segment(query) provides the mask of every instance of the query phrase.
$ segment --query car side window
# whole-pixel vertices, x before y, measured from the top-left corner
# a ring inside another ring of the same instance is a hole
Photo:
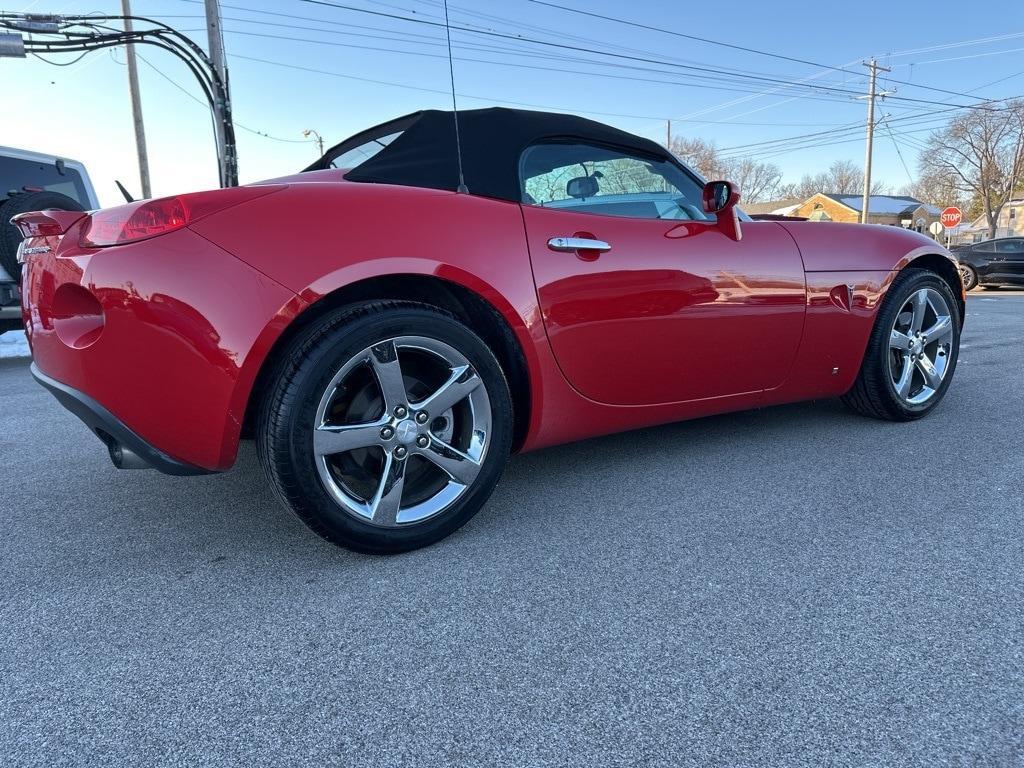
[[[665,160],[607,147],[577,143],[553,142],[533,145],[525,150],[520,161],[521,200],[524,204],[589,213],[637,218],[710,221],[715,218],[703,211],[702,198],[703,186],[679,167]]]
[[[979,252],[995,252],[995,246],[992,241],[988,241],[979,243],[973,246],[973,250]]]
[[[997,252],[1004,253],[1020,253],[1024,252],[1024,240],[1018,239],[1012,239],[1011,240],[999,241],[996,245]]]
[[[354,168],[373,157],[401,135],[404,131],[400,131],[372,139],[358,146],[354,147],[331,159],[329,167],[333,168],[348,169]]]

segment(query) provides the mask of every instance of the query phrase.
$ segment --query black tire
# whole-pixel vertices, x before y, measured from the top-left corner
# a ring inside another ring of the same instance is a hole
[[[898,275],[889,289],[876,318],[859,373],[853,387],[842,398],[843,402],[854,411],[869,417],[894,421],[908,421],[918,419],[928,414],[942,399],[952,380],[958,359],[961,323],[957,301],[948,283],[936,273],[924,269],[907,268]],[[953,320],[952,336],[945,375],[934,395],[919,405],[908,404],[898,395],[890,373],[890,349],[889,338],[898,315],[911,295],[923,288],[932,288],[941,293],[950,309]]]
[[[17,251],[22,239],[21,232],[9,221],[12,217],[21,213],[49,209],[72,211],[83,211],[84,209],[77,201],[60,193],[43,191],[16,195],[0,205],[0,264],[14,280],[20,281],[21,270],[16,258]]]
[[[978,286],[979,279],[977,271],[972,267],[970,265],[961,263],[960,268],[963,280],[965,290],[969,291]]]
[[[331,542],[356,551],[375,554],[399,553],[429,545],[455,532],[483,507],[503,472],[510,450],[513,431],[512,403],[506,378],[494,354],[477,335],[450,314],[428,305],[402,302],[374,302],[335,311],[320,319],[293,338],[276,365],[259,412],[256,440],[260,460],[280,498],[316,533]],[[349,512],[334,499],[322,480],[313,448],[313,427],[320,399],[342,367],[362,351],[386,339],[408,335],[433,338],[459,351],[478,373],[489,400],[491,420],[490,441],[475,479],[456,500],[432,517],[394,527],[380,527]]]

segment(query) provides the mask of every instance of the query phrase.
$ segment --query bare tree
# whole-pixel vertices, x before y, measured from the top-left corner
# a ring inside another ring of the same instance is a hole
[[[825,187],[822,191],[840,195],[859,195],[863,192],[864,176],[863,171],[857,164],[848,160],[838,160],[832,163],[825,175]],[[885,194],[887,190],[886,184],[879,179],[872,182],[870,194],[875,195]]]
[[[674,137],[671,143],[671,151],[706,178],[711,179],[724,179],[732,181],[740,188],[743,200],[747,202],[757,202],[771,198],[775,193],[783,174],[777,166],[748,157],[722,158],[713,144],[698,138]]]
[[[816,175],[804,174],[799,182],[792,182],[779,186],[778,193],[780,199],[796,199],[805,200],[817,193],[826,191],[829,185],[827,174],[820,173]]]
[[[999,215],[1005,205],[1024,181],[1024,99],[979,107],[953,118],[945,128],[932,134],[928,141],[928,149],[921,155],[919,163],[922,176],[934,175],[943,179],[962,193],[977,200],[987,223],[989,239],[996,236]]]
[[[827,189],[821,190],[840,195],[855,194],[863,190],[863,174],[860,168],[850,160],[836,160],[829,168],[827,175]]]
[[[863,173],[857,165],[850,161],[835,161],[827,171],[814,174],[805,174],[799,182],[792,182],[778,186],[777,193],[782,200],[790,198],[805,200],[817,193],[844,195],[860,195],[863,188]],[[876,180],[872,183],[871,195],[878,195],[887,193],[887,186],[884,181]]]
[[[950,174],[933,171],[928,171],[920,175],[917,180],[901,189],[901,194],[913,197],[927,203],[943,208],[947,206],[956,206],[967,211],[971,206],[972,201],[970,196],[957,186],[956,177]]]
[[[717,149],[714,145],[699,138],[692,138],[673,136],[670,145],[670,151],[688,165],[696,170],[707,179],[720,179],[724,170]]]
[[[757,161],[751,158],[740,158],[726,161],[722,177],[736,183],[740,188],[743,200],[747,202],[758,202],[771,199],[775,193],[782,178],[782,172],[778,167],[772,164]]]

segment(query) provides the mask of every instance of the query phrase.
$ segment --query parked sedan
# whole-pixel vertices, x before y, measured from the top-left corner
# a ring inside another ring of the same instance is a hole
[[[841,395],[854,411],[879,419],[906,421],[923,417],[940,403],[955,373],[965,306],[961,280],[953,256],[930,238],[897,228],[748,219],[738,211],[739,191],[726,181],[704,182],[659,144],[601,124],[568,115],[501,109],[457,112],[425,111],[386,123],[341,143],[303,173],[255,185],[149,200],[89,214],[45,211],[15,217],[25,236],[25,314],[37,380],[102,438],[116,467],[153,467],[176,475],[215,472],[232,467],[241,437],[254,437],[262,464],[280,498],[315,532],[333,542],[365,552],[396,552],[427,545],[455,531],[483,507],[512,453],[667,422],[775,404]]]
[[[1005,285],[1024,285],[1024,237],[1010,237],[990,240],[963,246],[959,246],[952,249],[959,260],[965,288],[969,290],[979,285],[988,288],[993,288]]]

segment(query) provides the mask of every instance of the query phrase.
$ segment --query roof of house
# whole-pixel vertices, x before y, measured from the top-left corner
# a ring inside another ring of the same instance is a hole
[[[925,203],[913,197],[907,196],[871,195],[869,201],[869,212],[877,214],[886,214],[895,215],[911,213],[920,207],[924,207],[930,215],[938,216],[942,211],[935,206]],[[843,195],[827,193],[821,193],[847,207],[859,212],[862,208],[862,195]]]
[[[753,203],[741,202],[740,206],[747,214],[780,214],[791,211],[804,202],[803,198],[786,198],[778,200]]]

